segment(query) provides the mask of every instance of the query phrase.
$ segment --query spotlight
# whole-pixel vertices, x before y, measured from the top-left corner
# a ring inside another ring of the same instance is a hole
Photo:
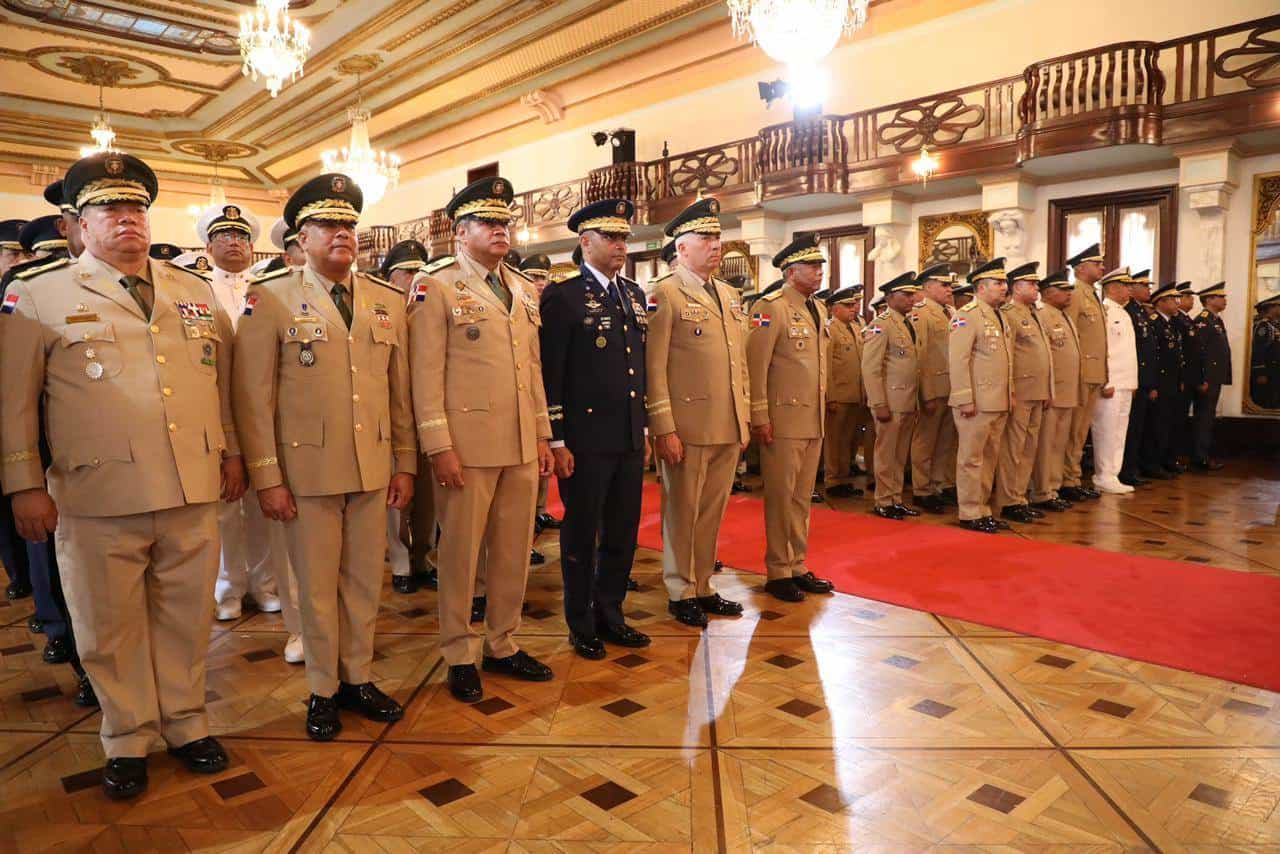
[[[758,82],[758,88],[759,96],[766,104],[766,109],[770,108],[774,101],[782,99],[788,94],[789,88],[788,84],[785,80],[780,79],[769,82],[762,81]]]
[[[591,135],[594,142],[597,147],[605,145],[609,138],[609,134],[604,132],[593,132]]]
[[[607,143],[611,143],[613,150],[612,160],[613,164],[635,162],[635,131],[628,129],[617,129],[610,132],[604,132],[598,131],[591,134],[596,147],[603,146]]]
[[[795,110],[799,113],[818,113],[828,95],[829,83],[826,73],[816,65],[793,65],[788,68],[789,93]]]

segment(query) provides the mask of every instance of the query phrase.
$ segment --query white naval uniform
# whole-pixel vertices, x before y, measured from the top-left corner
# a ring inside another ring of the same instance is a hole
[[[1136,340],[1132,319],[1124,307],[1108,298],[1103,301],[1106,325],[1108,382],[1106,387],[1116,390],[1111,398],[1099,396],[1093,413],[1092,424],[1094,468],[1093,484],[1111,487],[1119,486],[1118,476],[1123,458],[1125,441],[1133,396],[1138,384]]]

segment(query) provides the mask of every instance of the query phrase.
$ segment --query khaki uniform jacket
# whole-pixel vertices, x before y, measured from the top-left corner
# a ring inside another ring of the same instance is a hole
[[[421,448],[428,455],[453,448],[465,467],[505,467],[528,463],[537,459],[537,441],[552,438],[541,368],[538,297],[535,285],[507,265],[499,265],[501,279],[513,295],[510,312],[486,282],[484,267],[460,251],[448,266],[414,277],[409,318],[413,371],[414,409]]]
[[[789,285],[755,302],[747,345],[747,359],[749,364],[752,426],[771,425],[774,438],[817,439],[823,436],[827,381],[827,352],[830,348],[825,306],[815,301],[818,318],[816,325],[803,296]]]
[[[123,516],[219,500],[221,488],[221,459],[239,454],[230,403],[232,332],[229,318],[218,308],[207,281],[168,262],[149,260],[148,276],[154,291],[153,312],[149,320],[119,280],[120,273],[86,252],[77,259],[10,286],[0,323],[0,375],[4,390],[0,408],[0,433],[3,437],[3,487],[6,494],[47,485],[38,449],[42,400],[52,464],[48,472],[48,489],[63,514],[94,517]]]
[[[918,342],[914,341],[906,317],[890,309],[886,310],[864,329],[862,371],[867,404],[872,409],[886,404],[892,412],[914,412],[919,408],[919,369]]]
[[[1081,355],[1078,335],[1069,317],[1060,310],[1046,304],[1041,306],[1038,316],[1049,344],[1053,378],[1052,405],[1056,408],[1072,408],[1079,405],[1085,394],[1083,377],[1081,371]]]
[[[297,496],[317,496],[364,492],[387,487],[393,473],[416,473],[417,453],[412,424],[407,332],[403,292],[380,280],[360,273],[351,276],[352,325],[349,331],[323,280],[309,265],[259,279],[250,287],[236,337],[237,362],[233,387],[234,411],[253,487],[259,490],[284,484]]]
[[[1010,411],[1012,402],[1013,364],[1011,343],[997,312],[981,300],[976,299],[958,310],[951,323],[949,354],[951,377],[951,393],[948,405],[955,407],[974,404],[979,411],[990,412]]]
[[[948,359],[950,318],[948,308],[927,297],[908,317],[917,333],[917,350],[920,355],[921,386],[920,399],[925,401],[948,398],[950,391],[950,375]]]
[[[1012,338],[1013,356],[1013,390],[1015,398],[1019,402],[1042,401],[1050,398],[1053,384],[1051,360],[1048,341],[1041,327],[1034,307],[1029,307],[1016,302],[1010,302],[1001,307],[1007,333]]]
[[[856,321],[851,325],[831,318],[828,324],[830,339],[828,348],[827,389],[827,400],[838,403],[855,404],[864,402],[862,379],[862,332]]]
[[[1108,376],[1106,319],[1102,304],[1096,295],[1095,286],[1077,280],[1071,301],[1063,312],[1075,327],[1080,344],[1083,382],[1089,384],[1106,384]]]
[[[646,345],[647,410],[651,435],[659,436],[676,431],[683,442],[699,445],[742,444],[748,440],[748,426],[750,378],[745,349],[745,324],[739,291],[713,277],[720,305],[704,290],[702,280],[680,265],[671,276],[658,283],[652,296],[658,309],[651,314]]]

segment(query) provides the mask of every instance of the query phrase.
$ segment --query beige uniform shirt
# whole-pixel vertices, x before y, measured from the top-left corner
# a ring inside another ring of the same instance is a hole
[[[1054,407],[1067,408],[1078,406],[1084,395],[1083,380],[1081,369],[1082,362],[1078,336],[1074,326],[1069,317],[1057,308],[1045,304],[1040,308],[1038,316],[1049,344],[1053,382],[1052,399]]]
[[[857,404],[864,401],[862,381],[862,332],[856,320],[852,324],[833,319],[828,324],[830,339],[828,350],[828,377],[827,400],[837,403]]]
[[[259,490],[285,483],[296,496],[317,496],[364,492],[387,487],[393,473],[416,473],[417,449],[413,433],[408,360],[408,340],[403,293],[383,281],[359,273],[350,276],[352,323],[349,331],[330,294],[331,285],[308,265],[259,279],[250,288],[237,332],[233,398],[235,415],[253,487]]]
[[[905,316],[891,309],[887,309],[864,328],[862,371],[867,404],[872,409],[886,404],[892,412],[913,412],[918,410],[920,382],[918,348]]]
[[[222,457],[239,453],[230,407],[231,322],[218,307],[206,280],[167,262],[150,260],[145,276],[153,285],[153,310],[149,319],[120,282],[122,274],[86,251],[78,259],[9,287],[0,321],[0,375],[4,390],[0,403],[4,492],[11,493],[47,485],[38,449],[42,397],[52,464],[48,472],[48,488],[62,513],[95,517],[123,516],[220,499]]]
[[[1012,347],[997,312],[981,300],[976,299],[960,309],[952,320],[949,347],[951,390],[949,405],[955,407],[974,404],[979,411],[990,412],[1010,411],[1012,401],[1013,369]]]
[[[1077,280],[1072,299],[1064,313],[1075,327],[1080,345],[1083,382],[1090,384],[1105,384],[1108,380],[1106,315],[1093,286]]]
[[[747,442],[750,380],[745,349],[745,325],[739,292],[726,283],[713,279],[718,299],[713,299],[697,276],[679,265],[671,276],[659,282],[653,294],[658,309],[651,314],[646,345],[647,410],[651,435],[660,436],[677,430],[681,441],[698,445],[739,444]]]
[[[537,440],[551,437],[540,358],[537,292],[535,285],[507,265],[499,265],[500,277],[513,296],[510,312],[485,280],[486,269],[461,251],[448,266],[416,276],[411,287],[410,320],[415,416],[422,451],[429,455],[453,448],[465,467],[515,466],[537,460]]]
[[[747,357],[750,375],[751,426],[771,425],[774,438],[815,439],[822,437],[827,386],[827,351],[830,347],[825,308],[820,302],[811,302],[818,314],[816,322],[806,303],[805,297],[788,285],[757,301],[754,306],[747,346]]]
[[[917,348],[920,364],[920,398],[924,401],[946,399],[950,393],[950,376],[948,360],[950,309],[927,297],[912,311],[909,319],[917,333]]]
[[[1011,301],[1002,307],[1007,334],[1012,338],[1013,354],[1013,388],[1015,399],[1020,402],[1043,401],[1050,397],[1053,381],[1048,341],[1041,327],[1034,307]]]

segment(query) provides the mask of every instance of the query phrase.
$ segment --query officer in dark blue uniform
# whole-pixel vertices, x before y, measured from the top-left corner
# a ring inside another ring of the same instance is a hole
[[[1225,326],[1220,316],[1226,305],[1226,282],[1219,282],[1196,293],[1204,309],[1194,319],[1199,355],[1198,375],[1193,390],[1193,440],[1191,460],[1192,468],[1203,471],[1222,469],[1222,464],[1211,459],[1212,430],[1218,401],[1222,386],[1232,384],[1232,367],[1230,346]]]
[[[630,201],[610,198],[574,211],[567,226],[578,234],[582,259],[578,274],[544,291],[541,301],[541,355],[557,477],[565,511],[560,534],[565,616],[573,649],[586,659],[605,658],[604,641],[628,647],[648,646],[650,637],[625,625],[622,608],[637,542],[645,457],[645,344],[647,321],[645,296],[637,284],[619,275],[627,256],[626,242],[635,208]]]
[[[1180,379],[1182,390],[1174,418],[1169,448],[1166,454],[1165,467],[1184,473],[1186,469],[1179,459],[1190,456],[1192,428],[1190,409],[1194,394],[1194,388],[1199,371],[1199,350],[1193,316],[1190,312],[1195,299],[1190,280],[1177,283],[1178,309],[1172,319],[1179,333],[1182,351],[1182,373]]]
[[[1182,338],[1175,321],[1179,298],[1176,282],[1167,282],[1152,292],[1150,304],[1156,309],[1150,318],[1155,329],[1160,370],[1159,394],[1153,409],[1154,418],[1149,419],[1141,457],[1141,472],[1143,476],[1155,479],[1165,479],[1176,476],[1182,472],[1181,466],[1166,464],[1173,442],[1173,426],[1178,417],[1178,408],[1181,403],[1185,413],[1184,382],[1185,361],[1182,346]]]
[[[1148,479],[1141,476],[1142,450],[1147,437],[1148,421],[1153,418],[1162,383],[1162,364],[1159,353],[1160,342],[1154,321],[1156,312],[1150,305],[1150,270],[1144,270],[1130,276],[1129,291],[1131,298],[1125,307],[1133,322],[1138,365],[1138,388],[1134,395],[1126,437],[1122,466],[1118,478],[1122,484],[1133,486],[1149,483]]]

